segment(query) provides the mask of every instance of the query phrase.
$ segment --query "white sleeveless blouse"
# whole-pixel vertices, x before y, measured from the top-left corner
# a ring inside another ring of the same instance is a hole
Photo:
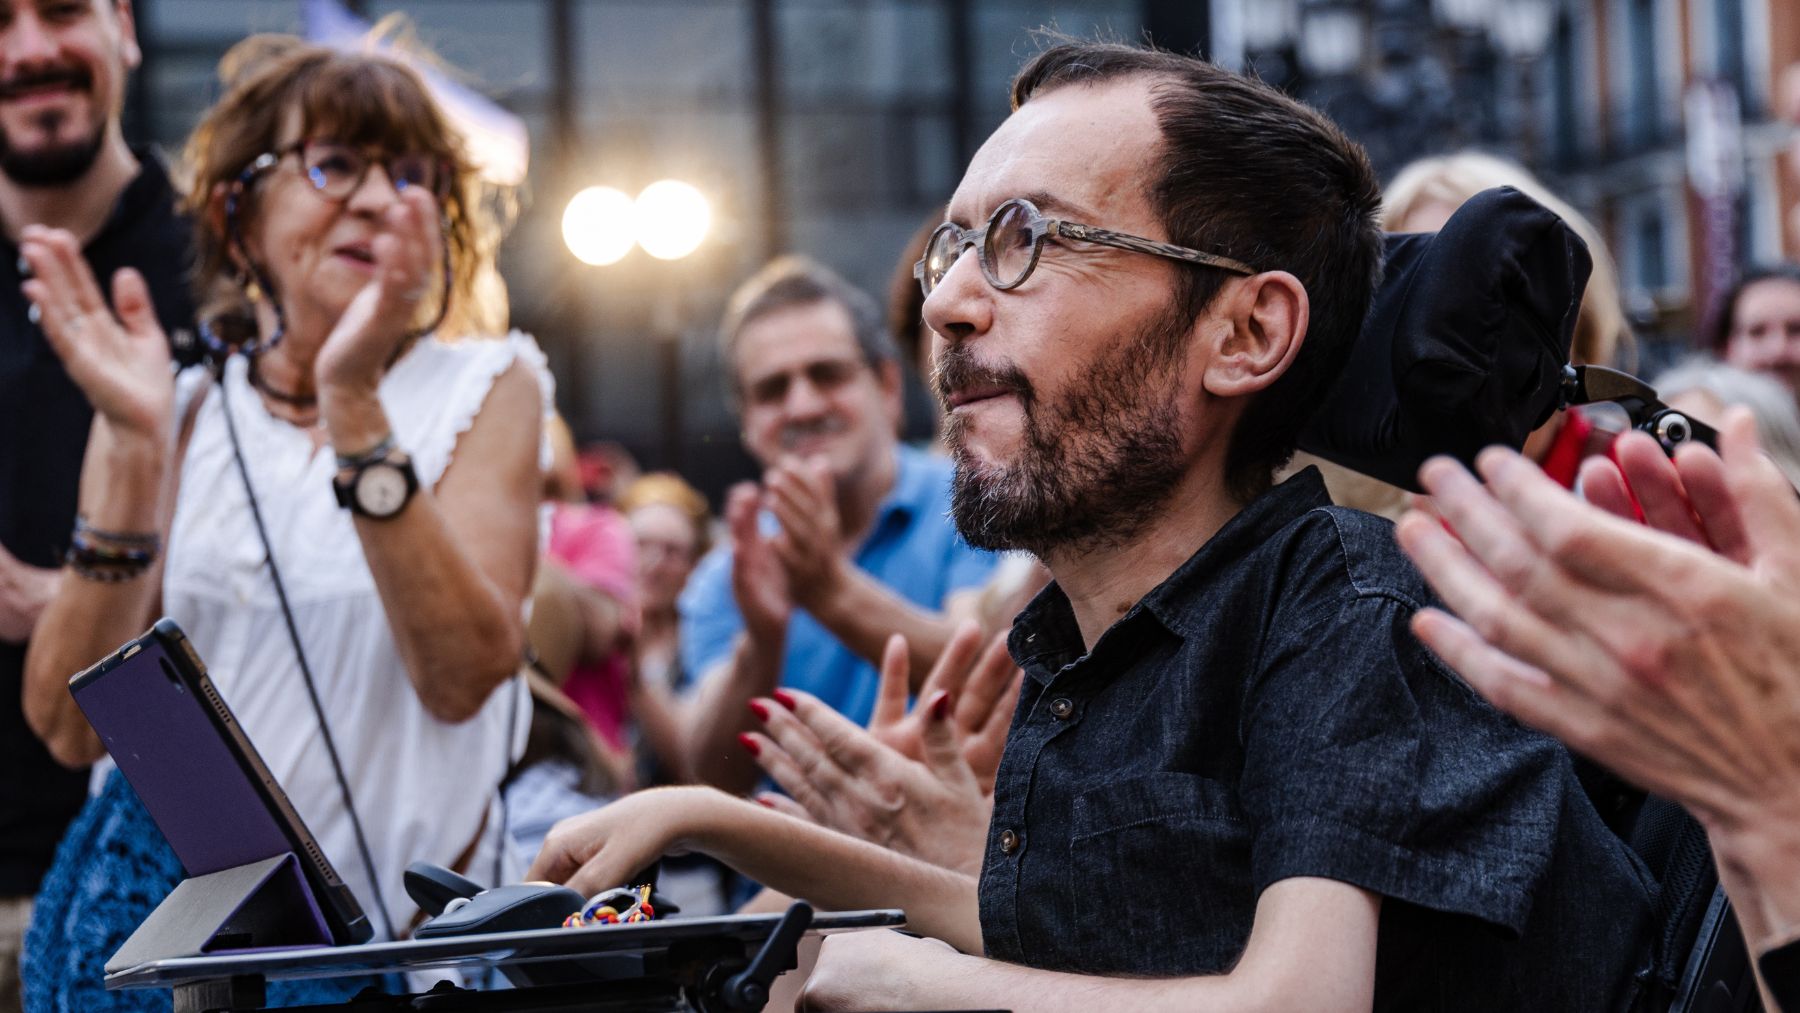
[[[385,935],[375,898],[384,900],[394,929],[404,934],[416,910],[401,884],[404,867],[417,859],[450,866],[479,833],[483,838],[466,873],[480,882],[518,874],[515,856],[504,855],[495,787],[522,747],[532,705],[520,679],[495,691],[475,718],[455,725],[428,714],[408,678],[349,512],[338,507],[330,485],[337,466],[330,445],[314,451],[308,433],[270,415],[248,381],[243,357],[231,358],[220,389],[207,389],[185,452],[163,586],[164,609],[187,633],[240,723],[370,917],[378,939]],[[544,355],[530,338],[516,331],[504,338],[445,341],[424,337],[385,375],[378,392],[399,446],[410,453],[423,488],[435,487],[452,459],[458,436],[470,428],[496,378],[522,358],[539,376],[547,413],[553,401]],[[271,581],[222,414],[228,402],[308,660],[380,881],[380,894],[372,890]],[[193,370],[183,376],[176,403],[186,405],[202,378]],[[548,466],[547,439],[539,452]]]

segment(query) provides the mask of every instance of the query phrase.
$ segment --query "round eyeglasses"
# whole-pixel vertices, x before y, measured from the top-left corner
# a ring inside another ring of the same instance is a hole
[[[317,193],[329,200],[345,202],[362,186],[372,165],[380,164],[392,188],[399,193],[416,186],[426,190],[441,200],[448,190],[450,171],[441,159],[419,152],[391,154],[372,147],[363,147],[326,140],[303,140],[260,156],[247,167],[241,178],[246,184],[257,175],[272,168],[288,155],[297,155],[302,174]]]
[[[1046,218],[1030,200],[1014,197],[998,206],[982,229],[966,230],[948,221],[930,235],[923,258],[914,265],[914,274],[927,298],[968,247],[975,246],[983,276],[997,290],[1009,290],[1020,286],[1037,266],[1046,237],[1057,236],[1221,269],[1248,276],[1258,272],[1240,261],[1180,246],[1059,219]]]

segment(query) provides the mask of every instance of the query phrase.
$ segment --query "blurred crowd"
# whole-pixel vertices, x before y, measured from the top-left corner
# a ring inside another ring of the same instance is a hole
[[[176,159],[126,145],[118,117],[138,52],[129,0],[0,1],[0,756],[0,1011],[167,1009],[168,993],[104,991],[102,965],[182,878],[183,868],[67,692],[68,680],[165,615],[175,620],[382,938],[404,938],[424,917],[398,885],[406,864],[427,860],[489,884],[547,877],[595,894],[661,858],[659,889],[690,915],[778,909],[788,894],[836,907],[904,907],[922,939],[870,932],[827,944],[805,1001],[813,1007],[1626,1009],[1649,1000],[1657,884],[1611,825],[1589,769],[1685,807],[1702,824],[1771,1002],[1794,1001],[1800,892],[1800,615],[1800,265],[1746,265],[1682,363],[1648,380],[1665,402],[1722,434],[1670,457],[1606,406],[1557,410],[1513,453],[1427,465],[1420,495],[1295,451],[1296,433],[1348,353],[1378,272],[1380,233],[1436,232],[1476,193],[1512,186],[1567,222],[1594,262],[1572,326],[1571,363],[1631,369],[1637,348],[1599,230],[1519,165],[1472,151],[1418,160],[1380,188],[1359,149],[1316,112],[1197,60],[1116,44],[1053,39],[1015,81],[1014,112],[898,258],[886,307],[816,260],[784,255],[740,282],[717,326],[728,399],[760,475],[711,505],[693,475],[643,471],[615,444],[576,445],[535,340],[513,329],[495,261],[511,201],[482,177],[401,48],[342,51],[271,35],[241,41],[219,66],[219,94]],[[938,435],[918,446],[899,438],[908,373],[939,395]],[[345,1000],[370,981],[281,982],[273,1004]]]

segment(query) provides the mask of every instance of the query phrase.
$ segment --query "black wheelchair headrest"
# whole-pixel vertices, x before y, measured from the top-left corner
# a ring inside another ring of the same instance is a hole
[[[1344,373],[1301,435],[1301,449],[1373,477],[1417,492],[1417,469],[1428,457],[1446,453],[1469,463],[1482,448],[1497,443],[1515,448],[1558,407],[1560,384],[1591,262],[1586,245],[1558,216],[1516,190],[1506,187],[1484,191],[1464,203],[1436,234],[1391,234],[1386,237],[1385,273]]]

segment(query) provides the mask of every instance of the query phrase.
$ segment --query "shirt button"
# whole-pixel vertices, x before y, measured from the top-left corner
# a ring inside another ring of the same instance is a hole
[[[1003,854],[1010,855],[1017,851],[1020,841],[1019,835],[1011,829],[1003,830],[999,837],[1000,848]]]
[[[1074,704],[1067,698],[1056,698],[1049,704],[1049,710],[1052,716],[1059,720],[1067,720],[1074,711]]]

